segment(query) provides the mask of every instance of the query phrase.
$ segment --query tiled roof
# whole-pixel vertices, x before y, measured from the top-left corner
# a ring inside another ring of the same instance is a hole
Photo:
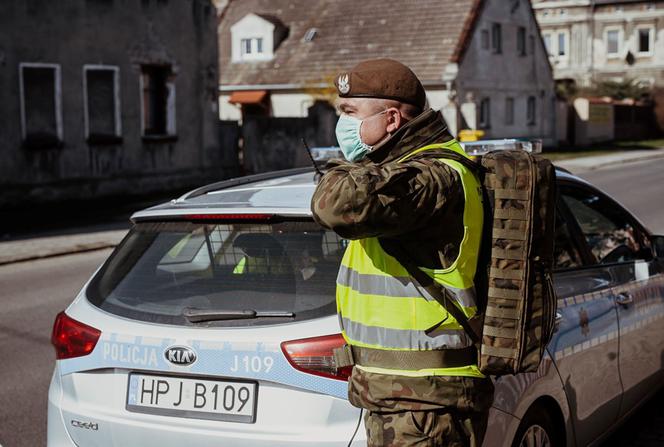
[[[219,31],[220,65],[220,81],[223,86],[239,85],[294,84],[312,85],[322,82],[330,82],[336,74],[353,66],[361,60],[378,57],[391,57],[408,65],[425,84],[440,83],[446,64],[459,58],[465,47],[465,41],[482,0],[401,0],[397,2],[377,0],[232,0],[221,20]],[[230,27],[249,13],[277,18],[289,29],[288,35],[275,51],[275,57],[271,61],[231,63],[231,38]],[[310,28],[317,28],[317,33],[311,42],[304,42],[303,36]]]

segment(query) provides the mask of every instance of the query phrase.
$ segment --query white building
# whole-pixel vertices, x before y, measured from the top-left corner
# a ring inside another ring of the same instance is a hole
[[[219,29],[220,67],[220,119],[241,121],[243,114],[261,114],[277,117],[302,117],[317,99],[328,100],[335,98],[332,82],[336,75],[366,58],[390,57],[407,64],[423,82],[430,107],[441,110],[453,134],[462,129],[483,129],[488,138],[513,137],[544,138],[547,143],[553,142],[555,125],[553,76],[529,0],[404,0],[399,2],[339,0],[243,0],[230,2],[222,11]]]
[[[599,0],[532,0],[542,32],[542,36],[548,49],[556,80],[574,80],[579,86],[589,86],[595,81],[607,80],[620,82],[632,80],[645,86],[664,85],[664,1],[625,0],[621,1]]]

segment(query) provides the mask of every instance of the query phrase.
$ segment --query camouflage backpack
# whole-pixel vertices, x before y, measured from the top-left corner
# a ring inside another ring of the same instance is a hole
[[[551,277],[555,228],[556,188],[555,169],[550,161],[522,150],[503,150],[490,152],[481,158],[485,194],[487,221],[492,221],[485,238],[490,250],[483,252],[484,264],[478,267],[478,284],[482,283],[484,274],[486,303],[480,348],[479,366],[483,373],[493,375],[513,374],[536,371],[555,329],[556,299]]]
[[[478,301],[478,314],[470,320],[463,313],[445,288],[441,287],[411,261],[401,248],[391,249],[405,269],[453,316],[472,338],[479,350],[478,364],[482,373],[495,376],[536,371],[555,328],[556,300],[551,277],[553,254],[556,190],[555,169],[549,160],[535,156],[523,150],[500,150],[487,153],[481,159],[481,165],[448,150],[445,154],[438,152],[434,156],[449,158],[459,162],[478,173],[483,187],[485,210],[484,234],[475,282]]]

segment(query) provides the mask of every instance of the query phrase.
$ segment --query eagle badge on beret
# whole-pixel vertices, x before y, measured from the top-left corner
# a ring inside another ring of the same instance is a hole
[[[348,74],[344,74],[339,76],[338,81],[338,89],[341,94],[346,94],[350,91],[349,76]]]

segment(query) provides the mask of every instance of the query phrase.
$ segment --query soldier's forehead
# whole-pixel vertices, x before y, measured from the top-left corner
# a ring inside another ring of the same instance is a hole
[[[376,101],[376,98],[345,98],[339,97],[335,100],[335,104],[337,108],[345,107],[350,108],[359,109],[373,106]]]

